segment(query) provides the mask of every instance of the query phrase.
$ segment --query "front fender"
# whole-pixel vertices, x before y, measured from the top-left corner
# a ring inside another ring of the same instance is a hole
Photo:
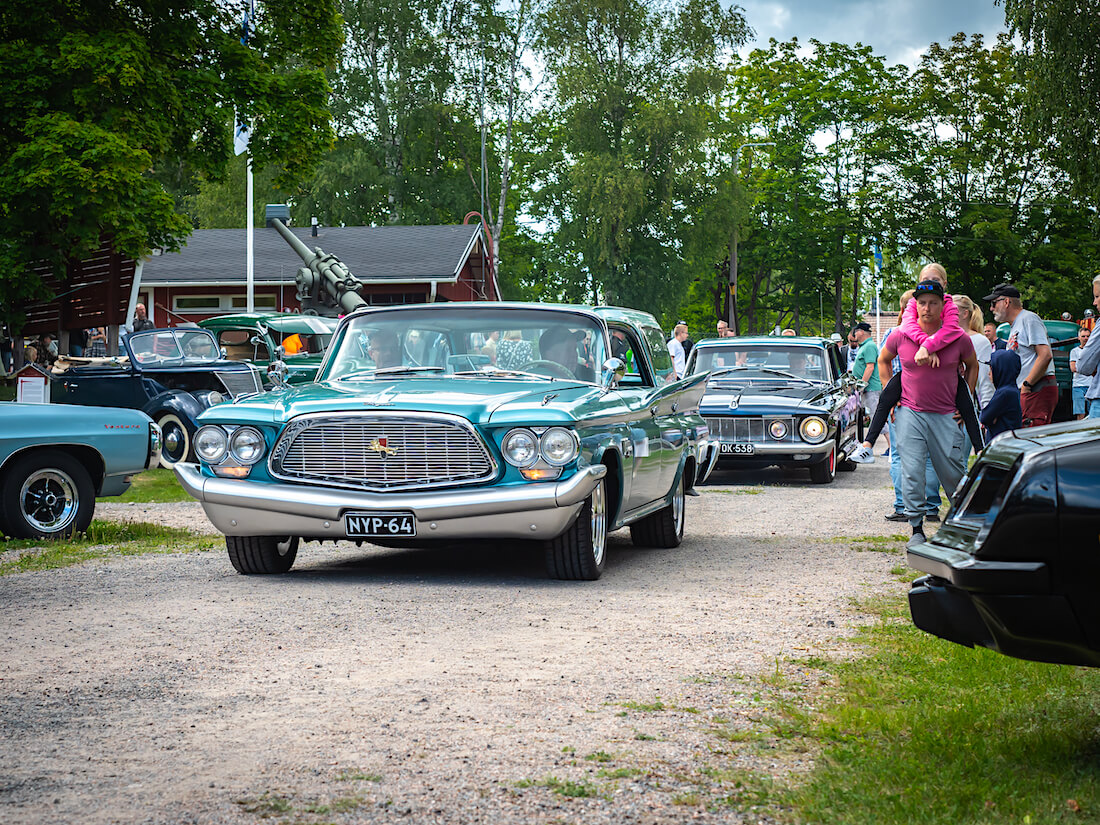
[[[156,421],[165,414],[171,413],[177,415],[183,423],[193,430],[197,428],[196,419],[206,408],[192,393],[180,390],[169,390],[151,399],[142,409],[149,417]]]

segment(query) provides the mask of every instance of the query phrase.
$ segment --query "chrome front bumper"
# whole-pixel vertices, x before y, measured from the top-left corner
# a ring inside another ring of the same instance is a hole
[[[208,518],[223,534],[247,536],[262,535],[297,536],[307,539],[346,539],[343,515],[349,512],[412,512],[416,520],[416,540],[471,538],[515,538],[548,539],[561,534],[575,519],[579,509],[608,469],[602,464],[587,467],[564,481],[501,487],[392,493],[360,492],[313,486],[203,477],[197,464],[180,462],[174,468],[182,487],[202,504]]]

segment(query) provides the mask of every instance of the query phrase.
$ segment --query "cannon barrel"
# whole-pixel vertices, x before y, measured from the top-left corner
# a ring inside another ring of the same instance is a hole
[[[282,220],[276,218],[271,222],[273,226],[301,258],[305,266],[298,270],[295,277],[298,299],[303,311],[327,315],[351,312],[368,304],[360,293],[363,285],[334,254],[325,254],[319,247],[312,250],[291,232]]]

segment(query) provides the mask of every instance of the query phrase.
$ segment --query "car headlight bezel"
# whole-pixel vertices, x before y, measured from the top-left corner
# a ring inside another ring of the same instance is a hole
[[[539,439],[539,453],[545,463],[553,467],[562,467],[575,460],[580,451],[579,440],[575,432],[565,427],[552,427],[543,432]],[[563,436],[568,448],[567,450],[556,455],[552,455],[549,442]]]
[[[789,429],[787,423],[780,419],[773,419],[769,424],[769,434],[773,440],[780,441],[784,439],[788,435]]]
[[[202,462],[213,465],[221,463],[229,453],[229,437],[223,428],[217,425],[204,425],[197,430],[193,439],[195,454]],[[215,449],[210,450],[204,450],[203,445],[207,438],[214,438],[212,443]]]
[[[510,465],[521,469],[531,467],[540,459],[540,441],[534,432],[527,428],[514,428],[506,433],[501,442],[501,453],[505,461]],[[529,441],[530,447],[530,452],[529,456],[522,458],[515,457],[512,452],[514,447],[513,440],[525,439]]]
[[[237,427],[228,437],[229,453],[234,460],[245,466],[251,466],[261,461],[266,452],[266,444],[262,433],[254,427],[248,426]],[[249,438],[253,439],[251,447],[255,454],[250,455],[247,447],[241,444],[242,441]]]
[[[817,416],[807,416],[800,422],[799,429],[799,434],[804,441],[815,444],[824,441],[828,434],[828,425],[824,418]],[[819,428],[820,432],[815,433]]]

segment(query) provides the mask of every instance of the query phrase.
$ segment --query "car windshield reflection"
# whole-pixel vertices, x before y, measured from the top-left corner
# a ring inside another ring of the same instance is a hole
[[[206,363],[217,360],[220,355],[214,336],[206,330],[173,328],[134,333],[126,339],[126,346],[133,361],[144,366],[175,366],[191,363]]]
[[[553,310],[462,307],[453,310],[406,308],[375,311],[350,319],[320,380],[360,380],[408,375],[433,375],[577,381],[595,383],[608,349],[602,325],[592,317],[567,311]]]
[[[713,381],[728,382],[770,381],[795,379],[800,381],[823,382],[831,380],[825,360],[825,352],[821,347],[740,343],[727,346],[699,347],[692,369],[693,373],[710,371],[714,373]]]

